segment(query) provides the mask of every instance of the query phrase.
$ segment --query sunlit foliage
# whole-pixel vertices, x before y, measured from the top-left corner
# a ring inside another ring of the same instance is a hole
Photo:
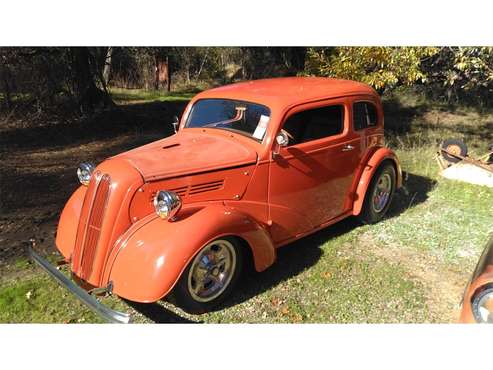
[[[421,63],[423,59],[432,57],[440,49],[431,47],[338,47],[331,50],[316,48],[309,48],[307,55],[307,72],[311,74],[356,80],[369,84],[376,89],[381,90],[399,85],[411,85],[417,82],[426,82],[427,77],[426,72],[421,69]]]

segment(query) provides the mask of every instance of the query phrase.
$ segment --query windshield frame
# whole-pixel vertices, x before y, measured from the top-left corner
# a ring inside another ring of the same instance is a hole
[[[192,102],[192,104],[188,110],[184,124],[182,128],[189,129],[216,129],[238,134],[244,136],[253,140],[258,143],[262,144],[268,135],[269,129],[272,119],[272,109],[268,106],[264,104],[256,102],[238,99],[231,98],[215,97],[203,97],[205,98],[200,98]],[[206,100],[223,100],[235,102],[242,104],[248,105],[248,104],[260,106],[266,109],[269,113],[269,120],[267,124],[267,127],[262,139],[257,139],[251,134],[245,131],[235,129],[226,127],[205,126],[197,127],[189,127],[190,119],[193,113],[193,111],[197,103]]]

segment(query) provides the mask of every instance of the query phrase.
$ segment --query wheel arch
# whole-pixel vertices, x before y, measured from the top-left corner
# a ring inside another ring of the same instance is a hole
[[[253,254],[253,249],[249,242],[247,240],[240,236],[236,235],[229,235],[232,237],[236,238],[241,246],[244,253],[244,259],[245,267],[249,270],[256,270],[255,263],[255,258]]]
[[[154,302],[162,298],[171,291],[190,262],[202,248],[205,244],[222,237],[236,237],[252,257],[255,270],[262,271],[271,265],[275,259],[275,249],[268,233],[260,224],[242,212],[220,204],[206,206],[183,219],[171,222],[154,217],[144,222],[141,227],[137,227],[131,234],[119,241],[119,245],[115,245],[116,252],[109,264],[108,271],[104,273],[113,284],[115,294],[134,301],[143,302]]]
[[[359,177],[354,195],[353,208],[353,215],[357,216],[361,213],[365,199],[367,191],[374,175],[384,163],[391,163],[393,166],[396,173],[396,189],[402,187],[402,170],[398,159],[394,152],[390,148],[381,147],[374,152],[365,165]]]

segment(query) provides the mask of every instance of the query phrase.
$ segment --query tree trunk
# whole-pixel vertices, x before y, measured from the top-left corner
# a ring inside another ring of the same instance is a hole
[[[166,86],[168,92],[170,91],[171,83],[170,78],[169,57],[156,56],[155,79],[155,89],[158,90],[163,87]]]
[[[91,69],[91,55],[89,49],[86,47],[71,47],[72,60],[74,89],[76,97],[81,113],[90,113],[113,104],[108,93],[99,89],[96,85],[95,80],[95,73]]]
[[[4,94],[5,94],[4,98],[6,106],[9,110],[10,110],[12,106],[11,95],[10,86],[8,78],[8,70],[6,66],[5,65],[2,69],[2,77],[4,88]]]
[[[168,74],[167,83],[167,92],[170,92],[171,90],[171,66],[169,57],[167,55],[166,60],[166,62],[168,67],[167,70]]]
[[[197,80],[198,80],[202,71],[208,56],[209,48],[207,48],[203,59],[201,63],[200,67],[195,78]]]
[[[108,47],[105,58],[103,69],[103,74],[102,72],[104,86],[107,87],[109,82],[111,70],[111,63],[113,51],[113,47]]]
[[[290,60],[291,68],[291,72],[295,75],[299,72],[304,70],[307,51],[307,47],[292,47],[291,50],[291,56]]]

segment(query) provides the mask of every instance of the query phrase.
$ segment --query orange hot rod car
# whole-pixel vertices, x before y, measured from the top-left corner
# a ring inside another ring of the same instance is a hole
[[[493,234],[492,234],[481,256],[464,293],[460,321],[464,323],[489,323],[493,324]]]
[[[128,315],[111,310],[94,298],[94,293],[112,293],[131,301],[152,302],[168,297],[185,311],[198,313],[210,310],[231,292],[247,259],[251,259],[256,271],[263,271],[275,262],[277,248],[350,216],[357,216],[366,223],[378,222],[387,211],[396,188],[401,185],[402,173],[396,154],[384,146],[384,123],[381,102],[377,93],[367,85],[351,81],[323,78],[277,78],[239,83],[212,89],[198,94],[188,104],[180,121],[175,122],[175,135],[109,158],[97,166],[85,162],[77,169],[81,185],[69,199],[61,215],[56,238],[56,246],[70,267],[74,282],[52,266],[31,248],[31,255],[38,263],[89,306],[110,321],[127,322]]]

